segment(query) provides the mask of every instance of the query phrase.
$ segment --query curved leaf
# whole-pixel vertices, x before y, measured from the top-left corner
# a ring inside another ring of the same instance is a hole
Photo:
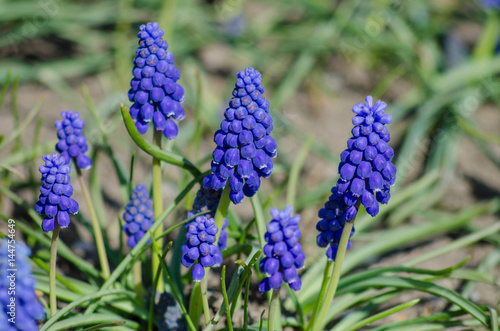
[[[195,177],[199,176],[201,173],[199,169],[188,160],[182,156],[177,154],[160,149],[158,146],[151,144],[143,139],[141,135],[138,131],[131,117],[127,108],[122,104],[120,106],[125,125],[130,136],[139,148],[140,148],[147,153],[165,162],[178,166],[187,170]]]
[[[477,320],[486,326],[489,326],[489,318],[486,313],[474,304],[455,292],[435,284],[413,279],[403,277],[391,276],[380,276],[361,281],[341,288],[337,291],[338,295],[347,293],[372,287],[378,288],[382,287],[401,288],[415,290],[432,294],[444,298],[460,307],[466,311]]]

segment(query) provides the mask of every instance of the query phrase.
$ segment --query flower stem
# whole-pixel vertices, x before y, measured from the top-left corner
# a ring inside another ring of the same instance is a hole
[[[49,283],[50,292],[49,296],[51,316],[52,318],[57,312],[57,308],[56,285],[56,266],[57,252],[57,248],[59,233],[60,228],[57,219],[56,215],[55,222],[55,227],[52,234],[50,257]]]
[[[98,254],[102,272],[104,279],[107,280],[110,275],[110,271],[104,243],[100,225],[88,190],[83,177],[81,170],[78,166],[75,161],[74,163],[78,177],[79,182],[89,211],[94,234]]]
[[[329,282],[331,278],[331,274],[333,270],[334,262],[327,259],[327,261],[324,272],[323,279],[320,291],[311,319],[307,328],[308,331],[312,329],[317,328],[318,319],[317,318],[319,311],[324,304],[326,292]]]
[[[142,296],[142,267],[141,265],[142,261],[140,259],[135,262],[133,269],[134,279],[134,288],[135,292],[140,299]]]
[[[228,184],[227,184],[224,189],[221,196],[218,207],[216,211],[214,219],[215,219],[215,226],[217,226],[218,230],[216,234],[215,245],[217,245],[224,219],[226,216],[229,208],[230,202],[229,194],[231,189],[230,188]]]
[[[153,183],[153,204],[154,214],[155,220],[162,214],[163,208],[163,202],[161,186],[162,186],[161,163],[160,159],[153,157],[152,169]],[[154,275],[160,267],[160,262],[158,257],[155,253],[152,256],[152,274]],[[154,130],[154,143],[161,149],[162,132]],[[160,269],[160,276],[157,287],[162,293],[164,285],[163,278]],[[159,237],[163,231],[163,224],[160,224],[156,230],[154,234],[155,238]],[[154,243],[160,252],[162,250],[162,246],[163,240],[160,238],[155,241]]]
[[[276,308],[279,301],[279,294],[281,286],[276,290],[273,290],[271,298],[269,305],[268,322],[268,330],[270,331],[274,331],[275,329],[275,321],[274,323],[276,312]]]
[[[354,224],[354,220],[349,221],[351,222],[346,222],[343,229],[338,249],[336,256],[334,265],[330,280],[326,294],[326,298],[323,305],[320,308],[320,312],[318,316],[319,317],[316,323],[316,327],[313,328],[313,331],[320,330],[321,324],[323,323],[324,317],[333,299],[339,282],[341,269],[342,265],[345,255],[350,236],[350,234]]]
[[[204,317],[205,321],[205,325],[208,325],[211,319],[207,293],[207,280],[208,276],[206,275],[202,280],[200,286],[201,284],[201,293],[203,309]]]

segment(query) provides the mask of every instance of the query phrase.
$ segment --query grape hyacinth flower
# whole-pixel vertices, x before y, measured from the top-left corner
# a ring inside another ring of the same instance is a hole
[[[211,166],[212,174],[204,178],[203,184],[205,188],[218,191],[224,188],[229,178],[230,194],[230,200],[235,204],[240,203],[245,196],[249,197],[254,196],[261,184],[260,177],[269,178],[273,169],[273,159],[277,154],[277,143],[270,135],[273,128],[273,119],[269,112],[269,103],[264,97],[264,88],[262,84],[262,76],[258,71],[252,68],[247,68],[243,71],[238,72],[235,87],[233,91],[233,98],[229,101],[229,105],[224,114],[225,118],[222,122],[220,128],[214,135],[214,141],[217,146],[214,151]]]
[[[353,112],[357,115],[352,118],[353,125],[352,136],[347,142],[347,149],[342,152],[339,167],[340,178],[337,183],[337,192],[343,195],[345,204],[354,207],[359,200],[372,217],[377,215],[379,211],[379,203],[387,204],[390,198],[390,188],[396,181],[396,168],[391,162],[394,155],[393,149],[386,144],[390,141],[390,134],[385,125],[392,123],[392,116],[383,113],[387,106],[385,102],[378,100],[374,105],[372,97],[367,96],[364,104],[359,103],[353,107]]]
[[[220,250],[214,245],[216,236],[218,229],[215,225],[215,219],[206,215],[202,215],[195,218],[195,220],[189,224],[186,235],[187,242],[182,247],[183,256],[181,261],[184,266],[188,268],[194,265],[192,272],[193,281],[200,281],[204,278],[205,274],[204,268],[215,266],[219,259],[216,254],[220,254]],[[221,256],[219,260],[223,260]]]
[[[270,212],[273,219],[267,226],[267,231],[265,235],[266,244],[263,249],[264,253],[266,257],[261,260],[259,266],[260,272],[267,276],[259,283],[259,291],[263,293],[272,289],[277,290],[281,285],[283,281],[289,284],[290,288],[296,291],[300,290],[302,284],[297,272],[297,270],[304,267],[305,255],[299,242],[301,234],[299,229],[300,215],[291,215],[293,208],[288,205],[282,212],[273,207]]]
[[[44,232],[48,232],[54,230],[56,221],[61,228],[65,228],[69,226],[70,222],[70,218],[69,214],[74,214],[78,213],[79,207],[78,203],[71,197],[73,193],[73,188],[70,182],[70,174],[71,168],[66,162],[65,158],[56,153],[50,155],[46,155],[41,158],[45,161],[45,164],[39,167],[39,170],[42,175],[39,199],[35,206],[35,211],[39,214],[46,216],[42,222],[42,228]]]
[[[317,243],[319,247],[325,247],[329,246],[326,253],[328,260],[334,261],[336,256],[342,233],[345,222],[354,219],[357,213],[357,208],[354,206],[349,206],[344,203],[343,195],[337,192],[337,187],[333,187],[331,196],[324,206],[319,212],[319,216],[321,219],[317,224],[316,229],[321,232],[317,237]],[[354,233],[354,226],[351,231],[350,236],[351,238]],[[351,247],[351,243],[349,240],[347,247],[348,250]]]
[[[128,237],[127,243],[129,247],[134,248],[144,235],[150,228],[154,221],[153,203],[149,196],[146,185],[138,184],[134,189],[130,196],[130,200],[125,210],[123,217],[126,223],[122,226],[124,231]]]
[[[318,214],[320,220],[317,224],[317,229],[320,233],[317,238],[317,243],[321,248],[331,244],[327,251],[328,260],[334,261],[336,255],[339,242],[345,222],[350,222],[356,217],[360,203],[364,206],[366,210],[372,217],[377,215],[379,211],[379,203],[387,204],[390,198],[390,188],[396,181],[396,168],[391,162],[394,155],[393,149],[386,144],[390,141],[390,134],[385,125],[391,123],[393,116],[383,113],[387,106],[385,102],[378,100],[373,104],[372,96],[367,96],[364,103],[357,103],[352,110],[356,115],[352,119],[353,126],[352,136],[347,142],[347,149],[342,152],[339,167],[340,178],[332,189],[332,194]],[[354,234],[354,227],[350,235]],[[347,248],[351,247],[349,242]]]
[[[158,331],[182,331],[187,330],[187,323],[182,311],[179,305],[175,299],[171,294],[167,292],[163,292],[160,296],[158,291],[156,300],[154,301],[158,303],[154,305],[154,311],[158,326]]]
[[[211,210],[211,212],[207,214],[214,217],[221,197],[222,192],[204,188],[205,187],[201,187],[198,191],[195,198],[192,208],[192,210],[188,212],[188,217],[192,217],[198,213],[206,211]],[[221,251],[227,249],[227,244],[228,234],[225,230],[229,225],[227,218],[224,218],[218,242],[218,247]],[[187,228],[192,222],[190,222],[186,224]],[[218,265],[222,263],[222,259],[219,263],[215,263]],[[219,256],[222,258],[222,255]]]
[[[30,248],[18,240],[15,244],[15,262],[9,262],[13,259],[9,256],[13,250],[9,246],[8,239],[2,239],[0,243],[0,302],[2,309],[0,313],[0,329],[4,331],[13,331],[18,330],[33,331],[38,330],[37,321],[45,317],[44,309],[35,292],[35,280],[32,275],[32,269],[29,260],[31,253]],[[11,282],[15,282],[15,293],[9,292]],[[14,279],[9,271],[9,269],[17,269]]]
[[[61,112],[62,121],[55,121],[55,127],[58,131],[57,133],[59,140],[56,145],[56,149],[66,161],[68,165],[72,159],[75,159],[77,166],[81,169],[89,169],[92,164],[91,159],[84,153],[88,150],[87,139],[83,134],[83,130],[85,123],[78,112],[74,112],[70,110]]]
[[[181,122],[185,118],[185,113],[181,104],[184,100],[184,88],[176,82],[180,79],[180,71],[174,64],[174,55],[168,50],[168,43],[162,39],[164,32],[157,23],[149,23],[141,26],[138,34],[139,44],[134,61],[133,78],[130,83],[131,87],[128,93],[129,100],[134,103],[129,110],[139,132],[143,134],[147,132],[151,119],[156,130],[161,132],[169,139],[176,139],[178,132],[178,128],[174,120]]]

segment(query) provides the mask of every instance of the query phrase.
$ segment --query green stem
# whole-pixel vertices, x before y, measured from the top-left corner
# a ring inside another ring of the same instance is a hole
[[[331,274],[333,270],[334,262],[328,260],[324,272],[323,279],[321,287],[316,305],[313,312],[311,319],[307,328],[309,330],[317,328],[317,324],[318,322],[317,318],[319,311],[324,304],[326,292],[329,282],[331,278]]]
[[[254,213],[255,217],[256,226],[258,234],[259,243],[262,248],[266,243],[264,238],[266,230],[266,223],[265,218],[263,212],[263,208],[261,204],[257,193],[254,196],[250,198]]]
[[[53,231],[51,244],[50,259],[49,283],[50,293],[50,305],[51,317],[57,314],[57,308],[56,285],[56,268],[57,250],[57,246],[60,228],[58,223],[57,216],[55,218],[55,227]]]
[[[205,276],[201,282],[201,293],[203,309],[204,316],[205,322],[205,327],[209,323],[211,319],[207,293],[207,280],[208,276],[206,274]]]
[[[339,282],[342,264],[344,259],[352,228],[354,224],[354,220],[345,223],[341,238],[335,260],[334,267],[332,273],[331,280],[328,286],[327,294],[324,303],[321,307],[316,326],[313,331],[320,330],[320,327],[323,322],[326,312],[331,303],[333,299]]]
[[[309,136],[305,143],[302,147],[292,165],[290,171],[288,183],[287,187],[286,204],[294,207],[295,203],[295,199],[301,170],[304,164],[306,158],[314,140],[314,136]]]
[[[277,303],[279,302],[279,294],[281,286],[277,290],[273,290],[271,299],[269,304],[268,323],[268,330],[270,331],[274,331],[275,329],[275,324],[274,319],[275,319]]]
[[[215,225],[219,230],[216,235],[215,243],[218,243],[218,240],[221,232],[220,230],[222,227],[224,219],[226,216],[229,208],[230,202],[229,193],[230,195],[230,190],[231,190],[228,184],[227,184],[224,189],[221,196],[218,207],[216,211],[214,219],[215,219]]]
[[[81,170],[74,160],[74,163],[78,177],[79,182],[89,211],[94,234],[96,245],[101,267],[103,277],[105,280],[109,278],[110,274],[110,271],[104,243],[100,225],[88,190],[85,184]]]
[[[140,259],[135,262],[133,269],[134,281],[134,290],[138,297],[141,298],[142,296],[142,268],[141,264],[142,262]]]
[[[500,25],[498,15],[495,10],[489,10],[487,19],[480,37],[473,52],[472,57],[476,60],[487,58],[493,55],[498,38],[498,32]]]
[[[156,220],[162,213],[163,209],[162,189],[161,191],[162,181],[161,166],[161,162],[157,157],[153,157],[152,171],[153,181],[153,201],[154,215]],[[163,241],[161,238],[157,238],[163,233],[163,224],[160,224],[154,233],[154,237],[158,239],[154,243],[160,252],[162,249],[162,245]],[[158,257],[155,253],[152,256],[152,274],[154,275],[160,267],[160,262]],[[162,132],[154,130],[154,142],[160,149],[161,147]],[[162,293],[163,291],[164,284],[160,269],[160,277],[158,283],[158,287]]]
[[[243,323],[244,323],[243,327],[243,331],[247,331],[248,329],[248,303],[251,280],[251,277],[248,277],[245,288],[244,305],[244,319]]]
[[[229,303],[226,289],[225,280],[226,268],[225,264],[222,268],[221,279],[221,286],[223,297],[224,304],[225,306],[226,312],[230,312],[229,307]],[[233,331],[231,315],[232,314],[228,313],[226,315],[226,323],[228,331]]]

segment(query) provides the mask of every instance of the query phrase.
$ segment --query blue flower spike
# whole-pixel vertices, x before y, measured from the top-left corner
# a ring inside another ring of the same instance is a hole
[[[291,215],[293,208],[288,205],[283,211],[273,208],[270,212],[273,219],[267,226],[267,230],[265,234],[265,239],[267,243],[263,249],[265,256],[260,262],[259,266],[260,272],[267,276],[259,283],[259,291],[263,293],[272,289],[276,290],[281,286],[283,281],[287,283],[293,291],[300,291],[302,282],[296,271],[304,267],[305,255],[299,242],[301,235],[299,228],[300,219],[300,215]]]
[[[201,281],[205,275],[205,270],[204,268],[216,266],[218,261],[222,261],[222,256],[218,257],[220,255],[220,251],[217,246],[214,245],[216,236],[218,229],[215,225],[215,220],[209,215],[202,215],[195,218],[194,221],[189,224],[186,235],[187,242],[182,247],[182,255],[181,263],[188,268],[192,267],[192,276],[194,281]]]
[[[68,165],[73,158],[75,160],[78,167],[85,170],[90,169],[92,164],[91,159],[84,153],[88,151],[87,139],[83,134],[83,130],[85,123],[78,112],[75,112],[70,110],[61,112],[61,117],[64,119],[55,122],[55,127],[58,131],[57,133],[59,141],[56,145],[56,149],[66,161]]]
[[[252,68],[247,68],[243,71],[238,72],[237,79],[233,93],[233,98],[229,100],[229,105],[224,114],[225,118],[222,122],[219,130],[214,133],[214,141],[217,146],[214,151],[211,166],[212,174],[204,178],[203,185],[206,189],[221,190],[229,183],[230,189],[230,200],[235,204],[240,203],[245,196],[249,197],[254,196],[261,184],[260,178],[269,178],[273,169],[273,159],[277,154],[277,143],[270,135],[273,128],[273,119],[269,112],[269,102],[265,99],[261,73]]]
[[[72,198],[73,188],[70,182],[71,178],[69,174],[72,169],[67,163],[65,158],[56,153],[50,155],[46,155],[41,158],[46,163],[38,168],[42,176],[41,180],[42,184],[40,190],[39,200],[35,205],[35,210],[38,214],[45,215],[41,225],[44,232],[54,231],[56,219],[61,228],[65,228],[69,226],[70,222],[70,218],[69,214],[74,214],[78,213],[79,207],[77,201]]]
[[[212,211],[206,215],[215,216],[215,212],[219,204],[222,192],[210,189],[206,189],[202,186],[197,193],[192,207],[192,210],[188,212],[188,217],[192,217],[198,213],[210,210]],[[215,262],[214,266],[218,266],[222,264],[223,259],[222,255],[222,251],[226,249],[227,247],[228,234],[226,230],[229,225],[227,218],[225,218],[222,225],[217,247],[218,249],[214,257],[216,262]],[[187,223],[185,228],[189,228],[189,225],[194,222],[194,220]]]
[[[9,250],[12,251],[9,247],[7,238],[0,241],[0,294],[0,302],[2,309],[0,312],[0,330],[11,331],[19,330],[30,331],[38,331],[37,321],[45,317],[44,309],[35,292],[35,280],[32,275],[32,269],[29,260],[31,253],[29,247],[20,241],[16,241],[15,246],[15,267],[10,265]],[[15,294],[10,295],[9,289],[12,279],[10,269],[16,269],[15,276]]]
[[[126,207],[123,216],[124,221],[126,222],[123,226],[123,231],[127,234],[128,238],[127,243],[133,249],[153,224],[154,220],[153,203],[149,196],[149,194],[146,186],[142,184],[138,184],[134,189],[130,196],[130,200]]]
[[[392,116],[384,113],[387,106],[385,102],[379,100],[373,103],[373,97],[367,96],[364,103],[357,103],[352,110],[355,114],[352,120],[353,125],[352,136],[347,142],[347,149],[342,152],[340,158],[339,171],[340,177],[335,187],[332,188],[332,194],[318,214],[320,220],[317,224],[317,229],[320,233],[317,238],[317,246],[324,247],[330,245],[326,253],[329,260],[334,261],[345,222],[349,222],[355,219],[360,203],[364,206],[369,214],[373,217],[379,213],[379,203],[387,204],[390,198],[390,188],[396,181],[396,168],[392,162],[395,151],[387,144],[390,140],[390,134],[385,125],[392,123]],[[351,245],[350,240],[347,247],[349,249]],[[354,227],[350,235],[354,234]]]
[[[141,26],[138,34],[139,42],[134,61],[133,78],[130,83],[131,88],[128,92],[129,99],[133,104],[130,109],[130,114],[139,132],[143,134],[147,132],[151,120],[157,131],[162,131],[165,137],[170,140],[177,138],[178,128],[175,121],[180,122],[185,118],[185,112],[181,104],[184,102],[184,88],[176,82],[180,79],[180,71],[174,64],[174,55],[168,50],[168,43],[162,39],[164,32],[157,23],[148,23]]]

